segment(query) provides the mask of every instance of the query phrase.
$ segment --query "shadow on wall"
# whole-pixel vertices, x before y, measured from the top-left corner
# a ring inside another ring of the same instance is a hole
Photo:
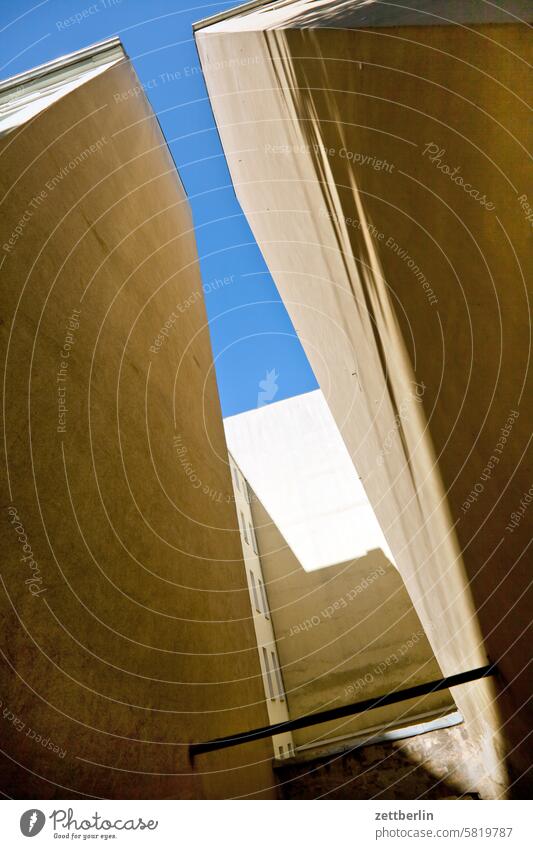
[[[270,610],[291,718],[358,701],[440,678],[442,674],[399,573],[380,550],[371,551],[361,558],[310,572],[304,570],[262,504],[252,492],[251,504]],[[352,716],[297,730],[293,734],[296,747],[310,748],[336,745],[338,741],[381,728],[401,728],[455,712],[456,707],[450,691],[445,690]]]
[[[309,799],[324,798],[341,800],[354,799],[412,800],[479,799],[478,782],[484,778],[472,769],[472,749],[465,727],[461,725],[424,734],[398,742],[365,746],[324,758],[299,764],[294,761],[276,767],[283,799]]]
[[[349,11],[347,3],[314,4],[307,18],[283,18],[282,6],[242,26],[230,25],[197,36],[217,122],[226,152],[238,144],[254,151],[249,157],[228,159],[238,196],[365,487],[441,667],[447,675],[484,665],[488,658],[498,666],[499,677],[462,686],[454,694],[492,786],[490,798],[529,793],[530,684],[527,673],[530,656],[527,551],[531,540],[521,516],[531,487],[531,467],[525,462],[530,436],[527,384],[530,326],[520,257],[527,256],[527,226],[517,213],[509,179],[521,184],[523,173],[526,25],[503,24],[492,5],[446,3],[446,8],[489,15],[491,37],[484,26],[359,27],[336,29],[322,25]],[[241,74],[209,73],[208,59],[225,59],[238,49],[263,58]],[[414,379],[426,389],[421,403],[402,404]],[[390,4],[352,4],[358,14],[391,13]],[[454,165],[469,183],[447,179]],[[426,157],[433,140],[442,157]],[[508,178],[493,166],[504,157]],[[291,2],[289,15],[304,6]],[[519,776],[510,784],[507,770]],[[484,499],[469,498],[481,490]]]

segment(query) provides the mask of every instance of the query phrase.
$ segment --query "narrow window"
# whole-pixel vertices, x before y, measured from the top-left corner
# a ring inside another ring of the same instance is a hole
[[[249,572],[252,589],[254,604],[257,612],[261,613],[261,609],[260,607],[255,578],[255,575],[251,569]]]
[[[275,696],[269,661],[268,656],[266,649],[263,646],[262,649],[263,657],[268,688],[269,695],[271,700],[275,700]]]
[[[258,551],[256,538],[254,529],[252,524],[249,522],[248,524],[250,535],[252,546],[255,553],[256,554],[258,554]]]
[[[237,471],[236,467],[232,466],[232,468],[235,484],[238,491],[241,491],[239,477],[238,471]]]
[[[240,512],[241,526],[245,542],[248,544],[249,542],[246,531],[246,525],[244,517],[242,511],[238,511]]]
[[[269,619],[269,610],[264,585],[260,578],[258,579],[260,592],[263,606],[263,612],[266,618]]]
[[[279,758],[282,759],[283,759],[284,755],[283,748],[283,746],[279,746],[278,748],[279,752]]]
[[[271,650],[272,663],[274,671],[276,678],[278,693],[280,700],[283,701],[285,697],[281,673],[277,659],[275,653]]]

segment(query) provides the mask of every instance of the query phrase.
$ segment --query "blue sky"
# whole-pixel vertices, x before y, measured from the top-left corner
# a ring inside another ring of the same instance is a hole
[[[223,414],[228,416],[256,407],[260,403],[268,403],[317,388],[316,380],[234,194],[214,123],[192,35],[191,23],[240,4],[236,2],[187,2],[183,0],[24,0],[0,0],[0,76],[1,80],[46,61],[116,34],[121,38],[161,124],[187,192],[193,211],[202,275],[207,291],[206,300]],[[232,283],[218,287],[209,284],[226,276]],[[267,399],[259,381],[268,381]],[[79,21],[67,22],[77,15]]]

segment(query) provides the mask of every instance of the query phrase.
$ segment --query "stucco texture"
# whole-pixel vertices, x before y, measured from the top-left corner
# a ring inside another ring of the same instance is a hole
[[[253,628],[189,206],[159,126],[144,95],[129,94],[139,83],[129,62],[124,61],[63,98],[22,128],[0,139],[2,209],[2,286],[2,359],[5,394],[2,492],[1,685],[2,791],[11,797],[204,798],[275,796],[269,740],[189,760],[188,743],[268,723]],[[20,233],[9,243],[17,224],[29,208]]]
[[[198,31],[196,37],[213,108],[236,191],[368,494],[440,667],[447,675],[497,661],[499,678],[458,688],[454,695],[485,764],[494,796],[527,794],[529,714],[526,669],[529,656],[528,551],[532,518],[522,506],[533,477],[528,449],[531,429],[530,316],[526,269],[530,259],[530,227],[523,173],[528,141],[527,27],[516,18],[469,18],[482,3],[469,4],[465,22],[435,21],[429,26],[403,19],[372,23],[372,4],[355,4],[359,16],[343,18],[343,3],[289,4],[232,18]]]

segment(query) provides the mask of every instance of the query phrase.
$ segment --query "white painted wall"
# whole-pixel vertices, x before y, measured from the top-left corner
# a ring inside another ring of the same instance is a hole
[[[392,556],[341,435],[320,389],[224,419],[224,423],[229,450],[304,569],[309,571],[360,557],[372,549],[381,549],[392,562]]]

